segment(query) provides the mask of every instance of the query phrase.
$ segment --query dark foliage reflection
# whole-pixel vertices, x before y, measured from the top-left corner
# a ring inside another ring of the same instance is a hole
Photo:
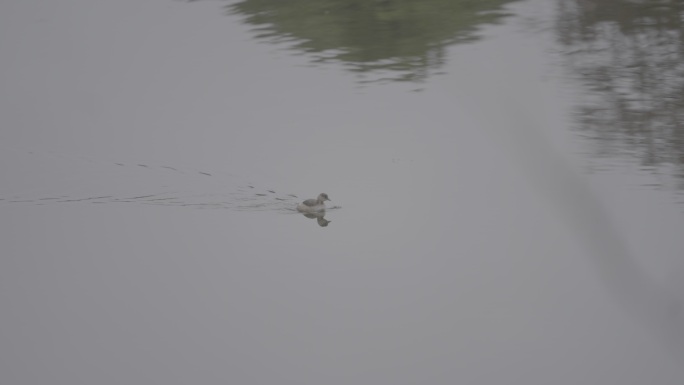
[[[643,166],[659,169],[673,164],[680,188],[684,188],[684,76],[684,0],[638,2],[623,0],[560,0],[557,24],[559,41],[564,45],[573,70],[583,82],[591,97],[577,110],[579,127],[589,135],[599,140],[601,151],[607,154],[629,153],[637,157]]]
[[[362,81],[419,81],[434,73],[444,64],[446,47],[452,44],[475,41],[478,37],[476,30],[481,24],[498,22],[505,15],[501,6],[514,0],[386,0],[382,1],[348,0],[245,0],[226,7],[228,12],[244,16],[244,21],[255,26],[256,37],[271,43],[292,42],[292,49],[309,54],[314,63],[338,62],[343,64],[351,71],[359,74]]]

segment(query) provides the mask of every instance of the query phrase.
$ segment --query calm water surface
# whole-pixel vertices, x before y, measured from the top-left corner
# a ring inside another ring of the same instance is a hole
[[[684,379],[684,294],[683,141],[683,2],[571,1],[250,1],[149,1],[29,0],[0,4],[0,382],[10,384],[499,384],[681,384]],[[324,218],[308,218],[293,210],[297,203],[323,192],[332,199]]]

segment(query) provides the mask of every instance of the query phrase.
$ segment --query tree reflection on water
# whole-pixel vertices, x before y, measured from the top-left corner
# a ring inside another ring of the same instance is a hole
[[[684,189],[684,0],[638,2],[625,0],[560,0],[557,24],[558,36],[569,58],[570,66],[582,81],[590,96],[577,110],[577,120],[581,130],[598,140],[602,154],[610,155],[629,153],[637,157],[643,166],[659,169],[669,165],[674,165],[679,187]]]
[[[556,24],[558,36],[573,74],[582,84],[582,94],[588,97],[575,111],[578,127],[599,144],[600,155],[625,155],[637,158],[641,165],[657,171],[672,166],[680,188],[684,190],[684,1],[576,0],[559,0]],[[601,276],[608,288],[625,309],[652,327],[680,360],[684,355],[684,307],[681,294],[673,285],[654,280],[637,259],[632,257],[607,214],[602,214],[603,207],[581,190],[577,190],[574,196],[581,197],[584,203],[576,205],[567,204],[567,209],[580,210],[578,226],[585,240],[594,246],[594,260]]]
[[[366,82],[389,81],[422,81],[439,70],[445,63],[446,47],[453,44],[478,40],[477,27],[483,24],[496,22],[506,15],[501,6],[514,0],[390,0],[376,1],[354,0],[244,0],[226,7],[228,12],[244,16],[245,22],[256,26],[257,38],[273,43],[292,42],[292,49],[309,54],[315,64],[331,62],[342,63]]]

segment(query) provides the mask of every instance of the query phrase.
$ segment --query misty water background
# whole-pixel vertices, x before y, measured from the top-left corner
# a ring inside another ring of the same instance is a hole
[[[684,379],[684,204],[684,2],[607,0],[313,1],[28,0],[0,5],[0,384],[496,384],[681,384]],[[333,199],[324,217],[307,218],[293,210],[297,203],[323,192]]]

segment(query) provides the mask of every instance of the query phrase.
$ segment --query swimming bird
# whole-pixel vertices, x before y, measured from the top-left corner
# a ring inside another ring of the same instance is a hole
[[[320,193],[316,199],[308,199],[304,201],[297,206],[297,210],[304,213],[312,213],[321,212],[325,211],[325,206],[324,201],[330,201],[326,193]]]

